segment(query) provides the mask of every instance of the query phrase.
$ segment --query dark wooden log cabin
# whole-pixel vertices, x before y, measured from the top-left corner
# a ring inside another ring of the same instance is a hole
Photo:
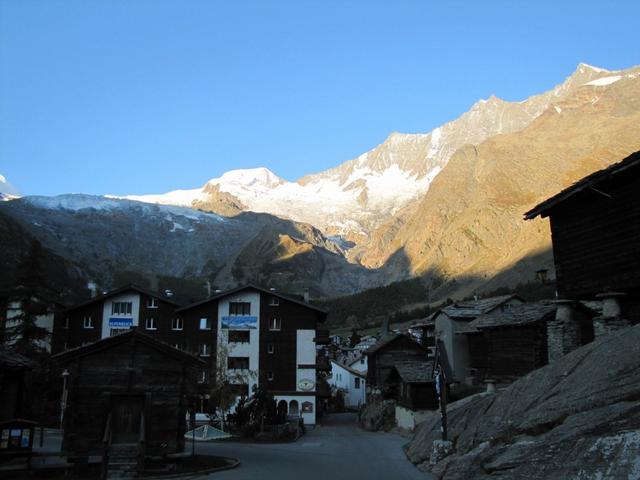
[[[382,340],[364,352],[367,357],[368,364],[367,379],[367,385],[373,388],[380,389],[383,397],[398,399],[400,395],[400,383],[394,381],[394,374],[397,365],[408,362],[426,362],[428,351],[426,348],[407,336],[402,334],[398,334]]]
[[[144,452],[141,456],[160,455],[183,451],[186,426],[185,418],[187,410],[194,407],[197,383],[207,365],[201,360],[157,340],[133,328],[128,332],[59,354],[52,357],[69,373],[67,407],[64,413],[64,427],[63,450],[71,452],[78,457],[111,452],[118,446]]]
[[[499,383],[510,383],[516,379],[548,363],[547,352],[547,335],[546,328],[547,322],[555,316],[555,304],[548,303],[530,303],[510,306],[510,308],[490,315],[482,315],[468,325],[460,334],[466,336],[468,340],[470,367],[475,383],[479,383],[487,379],[492,379]]]
[[[423,361],[409,361],[397,363],[391,377],[391,381],[397,380],[399,387],[398,404],[411,410],[437,409],[439,405],[433,374],[434,368],[433,361]]]
[[[563,299],[580,300],[590,300],[603,293],[616,292],[626,294],[622,298],[622,314],[634,323],[640,322],[640,151],[632,154],[620,162],[590,175],[524,214],[525,219],[532,219],[538,216],[550,218],[558,296]]]

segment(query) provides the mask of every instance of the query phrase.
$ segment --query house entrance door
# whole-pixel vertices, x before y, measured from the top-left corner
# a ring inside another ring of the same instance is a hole
[[[145,402],[145,396],[114,396],[112,399],[112,444],[133,443],[139,441],[140,424]]]

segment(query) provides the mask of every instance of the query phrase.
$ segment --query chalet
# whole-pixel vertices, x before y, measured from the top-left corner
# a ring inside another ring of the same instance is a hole
[[[460,382],[472,381],[469,377],[469,347],[465,336],[457,335],[472,321],[482,315],[487,315],[491,316],[508,309],[515,305],[523,303],[522,299],[516,295],[501,296],[458,302],[443,308],[428,317],[435,322],[435,337],[442,341],[454,377],[449,380]]]
[[[533,219],[539,216],[550,220],[558,297],[556,317],[548,326],[548,348],[551,361],[582,345],[584,337],[577,313],[577,300],[602,301],[602,315],[593,319],[593,332],[596,337],[640,320],[640,151],[630,155],[620,162],[592,174],[543,202],[524,214],[524,219]]]
[[[348,408],[358,408],[366,403],[366,374],[367,376],[365,356],[351,361],[350,364],[343,364],[335,360],[331,360],[331,377],[328,382],[335,391],[341,391],[344,396],[344,405]],[[360,369],[365,365],[364,370]]]
[[[326,318],[326,312],[304,301],[255,286],[249,285],[221,293],[209,299],[175,310],[176,317],[182,320],[183,325],[197,325],[200,330],[211,333],[205,342],[199,345],[198,350],[201,357],[209,357],[214,364],[236,382],[238,394],[248,396],[257,386],[270,392],[281,406],[286,405],[288,415],[301,415],[307,424],[316,424],[317,399],[321,396],[317,389],[319,372],[330,370],[328,358],[317,354],[318,346],[330,343],[321,327]]]
[[[178,345],[183,342],[184,332],[182,326],[175,321],[174,311],[178,305],[170,299],[135,286],[126,286],[95,297],[81,304],[73,306],[65,310],[54,328],[54,354],[126,332],[133,326],[166,343]]]
[[[546,330],[547,322],[555,316],[555,305],[551,302],[515,304],[510,308],[490,314],[484,314],[469,323],[458,334],[466,337],[469,348],[469,369],[475,384],[489,379],[499,383],[509,383],[531,371],[547,364],[547,337]]]
[[[194,411],[196,404],[196,386],[207,363],[162,342],[137,328],[124,333],[97,341],[53,356],[54,360],[67,372],[66,408],[64,412],[63,449],[79,459],[101,454],[104,467],[130,463],[130,469],[140,472],[144,467],[144,457],[177,453],[183,451],[187,409]]]
[[[397,364],[412,361],[426,361],[427,353],[426,349],[406,335],[398,334],[380,341],[376,344],[365,351],[368,366],[367,375],[367,383],[371,392],[378,391],[383,398],[389,398],[398,399],[400,392],[399,382],[389,380],[394,380],[393,374]]]

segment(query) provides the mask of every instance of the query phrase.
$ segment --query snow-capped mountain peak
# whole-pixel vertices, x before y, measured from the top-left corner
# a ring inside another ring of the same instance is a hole
[[[208,185],[234,185],[240,187],[262,187],[273,188],[286,182],[276,175],[267,168],[262,167],[257,168],[232,170],[225,173],[219,178],[213,179],[207,182]]]
[[[0,174],[0,201],[5,201],[13,199],[18,198],[20,195],[17,189],[10,183],[8,181],[4,176]]]

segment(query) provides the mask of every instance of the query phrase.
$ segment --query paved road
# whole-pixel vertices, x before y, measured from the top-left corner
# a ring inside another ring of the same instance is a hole
[[[323,424],[307,430],[307,434],[294,443],[278,444],[212,443],[197,443],[197,453],[226,456],[237,458],[242,462],[239,467],[233,470],[218,472],[206,478],[219,480],[343,480],[428,480],[432,478],[416,469],[406,458],[401,447],[407,440],[395,434],[366,432],[358,428],[353,414],[332,414],[321,419]]]

